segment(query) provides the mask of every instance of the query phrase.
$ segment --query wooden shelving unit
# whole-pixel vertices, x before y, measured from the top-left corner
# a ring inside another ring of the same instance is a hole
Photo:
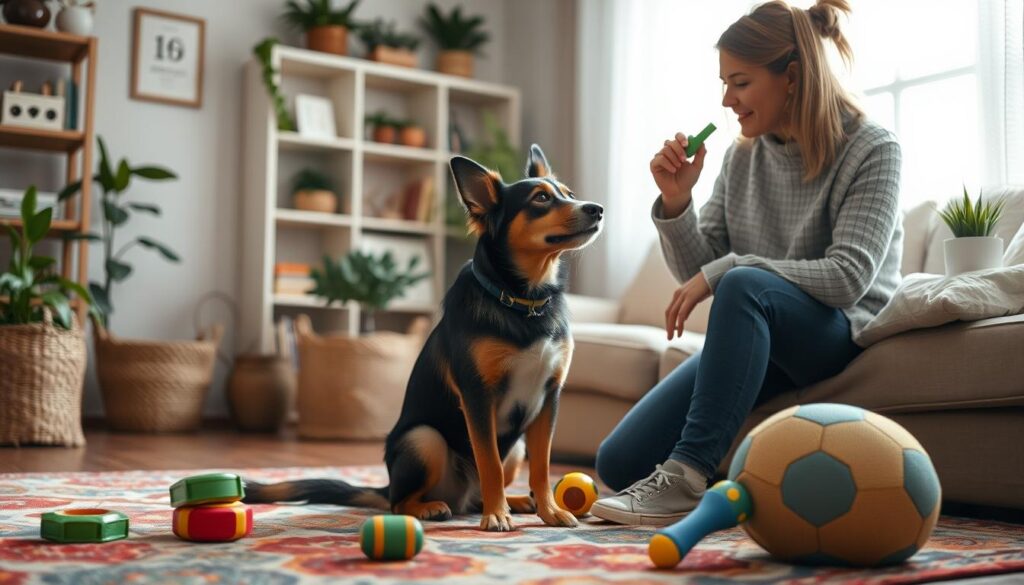
[[[433,278],[409,297],[395,300],[384,315],[377,315],[377,327],[400,327],[417,314],[437,317],[442,296],[459,268],[471,256],[473,245],[462,230],[445,225],[445,207],[455,192],[449,176],[449,126],[455,115],[464,134],[472,140],[484,139],[483,113],[493,114],[514,144],[520,144],[520,92],[512,87],[278,45],[271,58],[290,109],[298,93],[326,97],[333,103],[337,137],[326,139],[279,131],[262,79],[261,66],[255,59],[247,64],[245,98],[243,251],[240,344],[256,343],[262,351],[273,351],[273,324],[280,316],[307,313],[318,330],[341,330],[356,335],[360,320],[358,305],[324,307],[321,300],[311,296],[273,294],[275,262],[300,262],[319,267],[323,254],[337,258],[357,248],[405,250],[411,242],[425,250]],[[289,208],[291,176],[306,166],[330,175],[338,187],[339,213],[304,212]],[[412,180],[432,177],[434,194],[427,222],[378,217],[373,214],[378,198],[390,195]],[[428,144],[423,149],[371,141],[363,122],[366,115],[380,110],[399,117],[412,118],[427,130]]]
[[[79,129],[55,131],[0,125],[0,159],[5,149],[18,149],[42,151],[63,155],[66,159],[65,179],[68,184],[92,173],[94,136],[93,115],[98,48],[96,38],[20,26],[0,24],[0,55],[29,59],[66,63],[70,65],[71,79],[79,89]],[[91,181],[84,181],[80,193],[65,203],[64,218],[53,221],[49,236],[62,238],[60,261],[60,271],[64,277],[88,286],[88,241],[67,241],[62,239],[65,234],[88,232],[90,223]],[[85,321],[86,305],[73,298],[73,306],[77,311],[80,323]],[[0,225],[20,226],[20,219],[1,217]],[[10,187],[24,188],[28,185],[4,185]]]

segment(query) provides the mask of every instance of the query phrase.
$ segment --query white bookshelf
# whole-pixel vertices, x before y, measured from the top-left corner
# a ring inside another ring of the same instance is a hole
[[[274,267],[276,262],[300,262],[320,267],[324,253],[336,258],[362,246],[392,248],[400,259],[402,251],[418,246],[426,252],[432,278],[390,305],[387,312],[377,315],[378,328],[401,327],[417,314],[437,317],[442,296],[459,268],[472,255],[472,241],[464,237],[465,230],[445,225],[446,200],[455,194],[448,172],[450,122],[455,115],[464,135],[471,140],[483,139],[483,113],[493,113],[514,144],[520,144],[520,92],[513,87],[278,45],[271,56],[290,112],[297,94],[324,96],[333,102],[337,137],[327,139],[280,131],[262,80],[261,65],[255,58],[246,65],[244,148],[240,344],[257,343],[261,352],[273,351],[273,323],[283,315],[309,314],[317,330],[338,330],[356,334],[360,325],[359,307],[354,303],[324,307],[322,300],[311,296],[274,294]],[[411,180],[431,176],[435,195],[427,222],[374,217],[374,202],[395,192]],[[291,177],[306,166],[328,174],[334,180],[339,201],[339,213],[306,212],[291,208]],[[428,144],[424,149],[373,142],[364,126],[364,116],[382,109],[395,116],[414,119],[427,130]]]

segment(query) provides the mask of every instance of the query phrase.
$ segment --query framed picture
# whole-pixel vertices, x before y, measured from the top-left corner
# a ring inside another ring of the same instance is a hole
[[[205,23],[202,19],[142,8],[135,8],[132,55],[131,95],[133,99],[200,108],[202,103]]]
[[[333,138],[337,136],[332,101],[323,97],[304,94],[298,94],[295,100],[297,130],[301,135],[316,138]]]

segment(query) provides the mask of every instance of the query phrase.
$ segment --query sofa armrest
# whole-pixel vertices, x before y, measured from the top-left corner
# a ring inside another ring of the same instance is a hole
[[[572,294],[564,294],[570,316],[570,322],[593,323],[618,323],[621,310],[621,303],[612,299]]]

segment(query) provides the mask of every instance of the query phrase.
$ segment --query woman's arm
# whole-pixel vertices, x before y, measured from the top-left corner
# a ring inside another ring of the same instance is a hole
[[[899,220],[899,187],[901,156],[898,142],[887,142],[874,149],[860,166],[840,206],[832,234],[832,243],[826,250],[824,258],[809,260],[773,260],[754,255],[728,255],[712,262],[702,269],[713,290],[721,275],[734,266],[748,266],[760,268],[773,272],[792,282],[811,296],[829,306],[839,308],[849,308],[862,298],[874,280],[890,246],[890,242]]]

